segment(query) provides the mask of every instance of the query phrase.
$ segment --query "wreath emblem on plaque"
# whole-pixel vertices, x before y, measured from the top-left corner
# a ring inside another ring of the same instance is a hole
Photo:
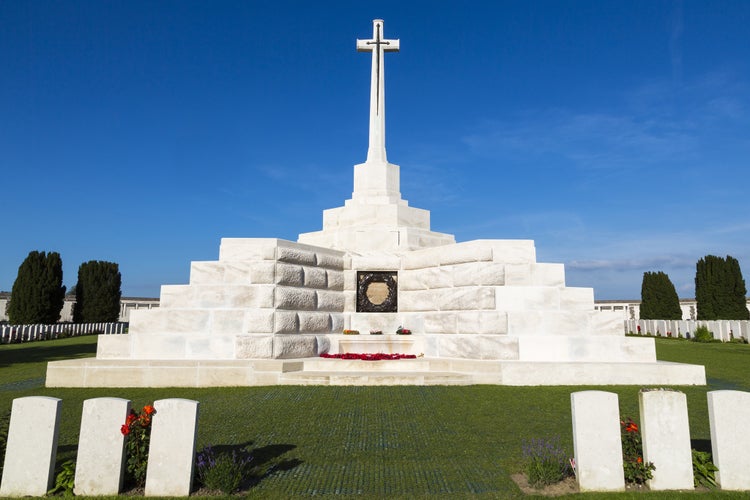
[[[397,297],[398,293],[397,280],[397,272],[393,271],[359,271],[357,274],[357,312],[397,312]]]

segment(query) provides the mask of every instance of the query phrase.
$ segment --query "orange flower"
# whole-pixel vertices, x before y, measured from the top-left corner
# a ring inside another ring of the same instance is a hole
[[[636,424],[632,422],[631,422],[627,425],[626,430],[628,432],[638,432],[638,428]]]
[[[155,411],[154,407],[151,405],[145,405],[143,409],[144,413],[146,413],[146,415],[151,415],[156,412]]]
[[[130,415],[129,413],[126,419],[126,425],[129,425],[136,421],[138,417],[137,416],[135,412],[131,410],[131,411]]]
[[[642,457],[637,457],[637,463],[640,463],[638,464],[642,463]]]

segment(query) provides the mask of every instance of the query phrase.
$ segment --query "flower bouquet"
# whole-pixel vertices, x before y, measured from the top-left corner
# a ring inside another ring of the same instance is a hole
[[[396,332],[399,335],[409,335],[412,333],[411,330],[399,326]]]
[[[347,329],[344,329],[343,332],[344,335],[358,335],[361,333],[357,330]]]
[[[370,330],[370,335],[381,335],[383,334],[382,330]]]

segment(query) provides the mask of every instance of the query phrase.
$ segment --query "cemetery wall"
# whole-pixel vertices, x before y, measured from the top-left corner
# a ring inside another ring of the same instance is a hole
[[[726,342],[740,338],[750,341],[750,321],[730,320],[700,321],[690,320],[625,320],[624,325],[625,333],[669,337],[692,338],[696,329],[700,326],[705,326],[713,335],[714,339]]]
[[[118,321],[128,323],[131,310],[158,308],[160,302],[159,298],[122,297],[120,303],[120,311]],[[65,323],[74,321],[72,313],[75,302],[75,297],[66,297],[61,312],[60,322]],[[8,321],[8,317],[6,312],[6,308],[10,298],[10,294],[6,292],[0,292],[0,322]]]

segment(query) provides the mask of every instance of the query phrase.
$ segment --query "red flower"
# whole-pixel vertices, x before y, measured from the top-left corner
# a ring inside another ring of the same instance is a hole
[[[126,419],[126,425],[130,425],[138,419],[138,417],[134,410],[131,410]]]
[[[126,436],[130,433],[130,428],[129,426],[124,424],[124,425],[121,426],[121,433]]]
[[[638,432],[638,428],[636,424],[632,422],[630,422],[626,428],[626,431],[629,432]]]

